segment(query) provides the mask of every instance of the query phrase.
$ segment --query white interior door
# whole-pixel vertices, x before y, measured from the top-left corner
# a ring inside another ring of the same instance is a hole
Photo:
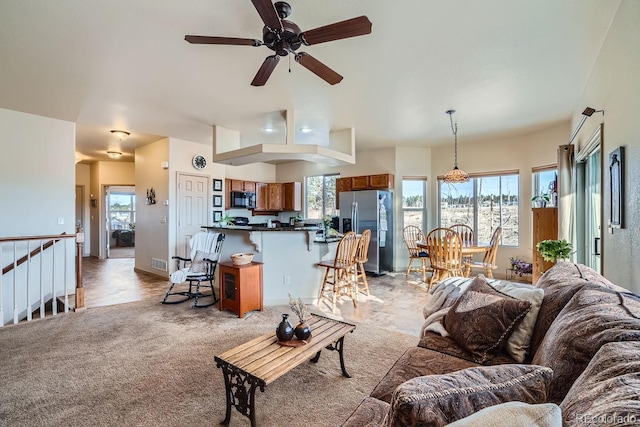
[[[177,192],[179,201],[177,222],[178,226],[177,239],[177,255],[187,258],[190,257],[189,241],[194,234],[203,230],[202,227],[208,225],[209,203],[208,205],[210,191],[209,186],[210,180],[208,176],[200,175],[180,174],[178,178],[178,188]]]

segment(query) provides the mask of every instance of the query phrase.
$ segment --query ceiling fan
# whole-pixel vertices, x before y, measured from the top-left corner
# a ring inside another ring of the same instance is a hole
[[[303,44],[307,46],[342,39],[364,35],[371,33],[372,24],[366,16],[362,16],[309,30],[303,32],[295,23],[285,19],[291,14],[291,6],[282,0],[273,4],[271,0],[251,0],[261,18],[264,23],[262,40],[253,39],[207,36],[186,35],[185,40],[193,44],[241,45],[258,47],[264,45],[276,53],[267,57],[251,82],[252,86],[264,86],[281,58],[290,53],[294,55],[297,62],[333,86],[343,80],[342,76],[306,52],[296,52]]]

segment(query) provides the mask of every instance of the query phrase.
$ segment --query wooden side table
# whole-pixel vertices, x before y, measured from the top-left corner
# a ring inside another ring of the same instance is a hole
[[[219,263],[220,279],[220,310],[229,310],[235,313],[241,318],[248,312],[254,310],[258,310],[263,311],[263,273],[262,275],[263,264],[259,262],[253,262],[243,265],[234,265],[231,261]]]

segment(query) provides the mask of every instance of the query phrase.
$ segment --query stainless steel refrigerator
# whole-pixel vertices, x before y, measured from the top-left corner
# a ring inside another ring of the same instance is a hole
[[[345,233],[352,230],[359,234],[366,229],[370,229],[372,234],[368,252],[368,262],[364,265],[365,271],[379,275],[393,270],[393,195],[392,191],[372,190],[363,191],[339,192],[340,220],[340,232]]]

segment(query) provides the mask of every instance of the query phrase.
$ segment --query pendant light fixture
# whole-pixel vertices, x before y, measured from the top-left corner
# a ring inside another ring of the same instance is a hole
[[[452,118],[452,116],[456,111],[452,109],[445,112],[450,116],[451,129],[454,135],[454,168],[446,173],[444,177],[444,182],[452,184],[461,183],[465,183],[469,181],[469,174],[458,168],[457,159],[457,123],[454,125]]]

